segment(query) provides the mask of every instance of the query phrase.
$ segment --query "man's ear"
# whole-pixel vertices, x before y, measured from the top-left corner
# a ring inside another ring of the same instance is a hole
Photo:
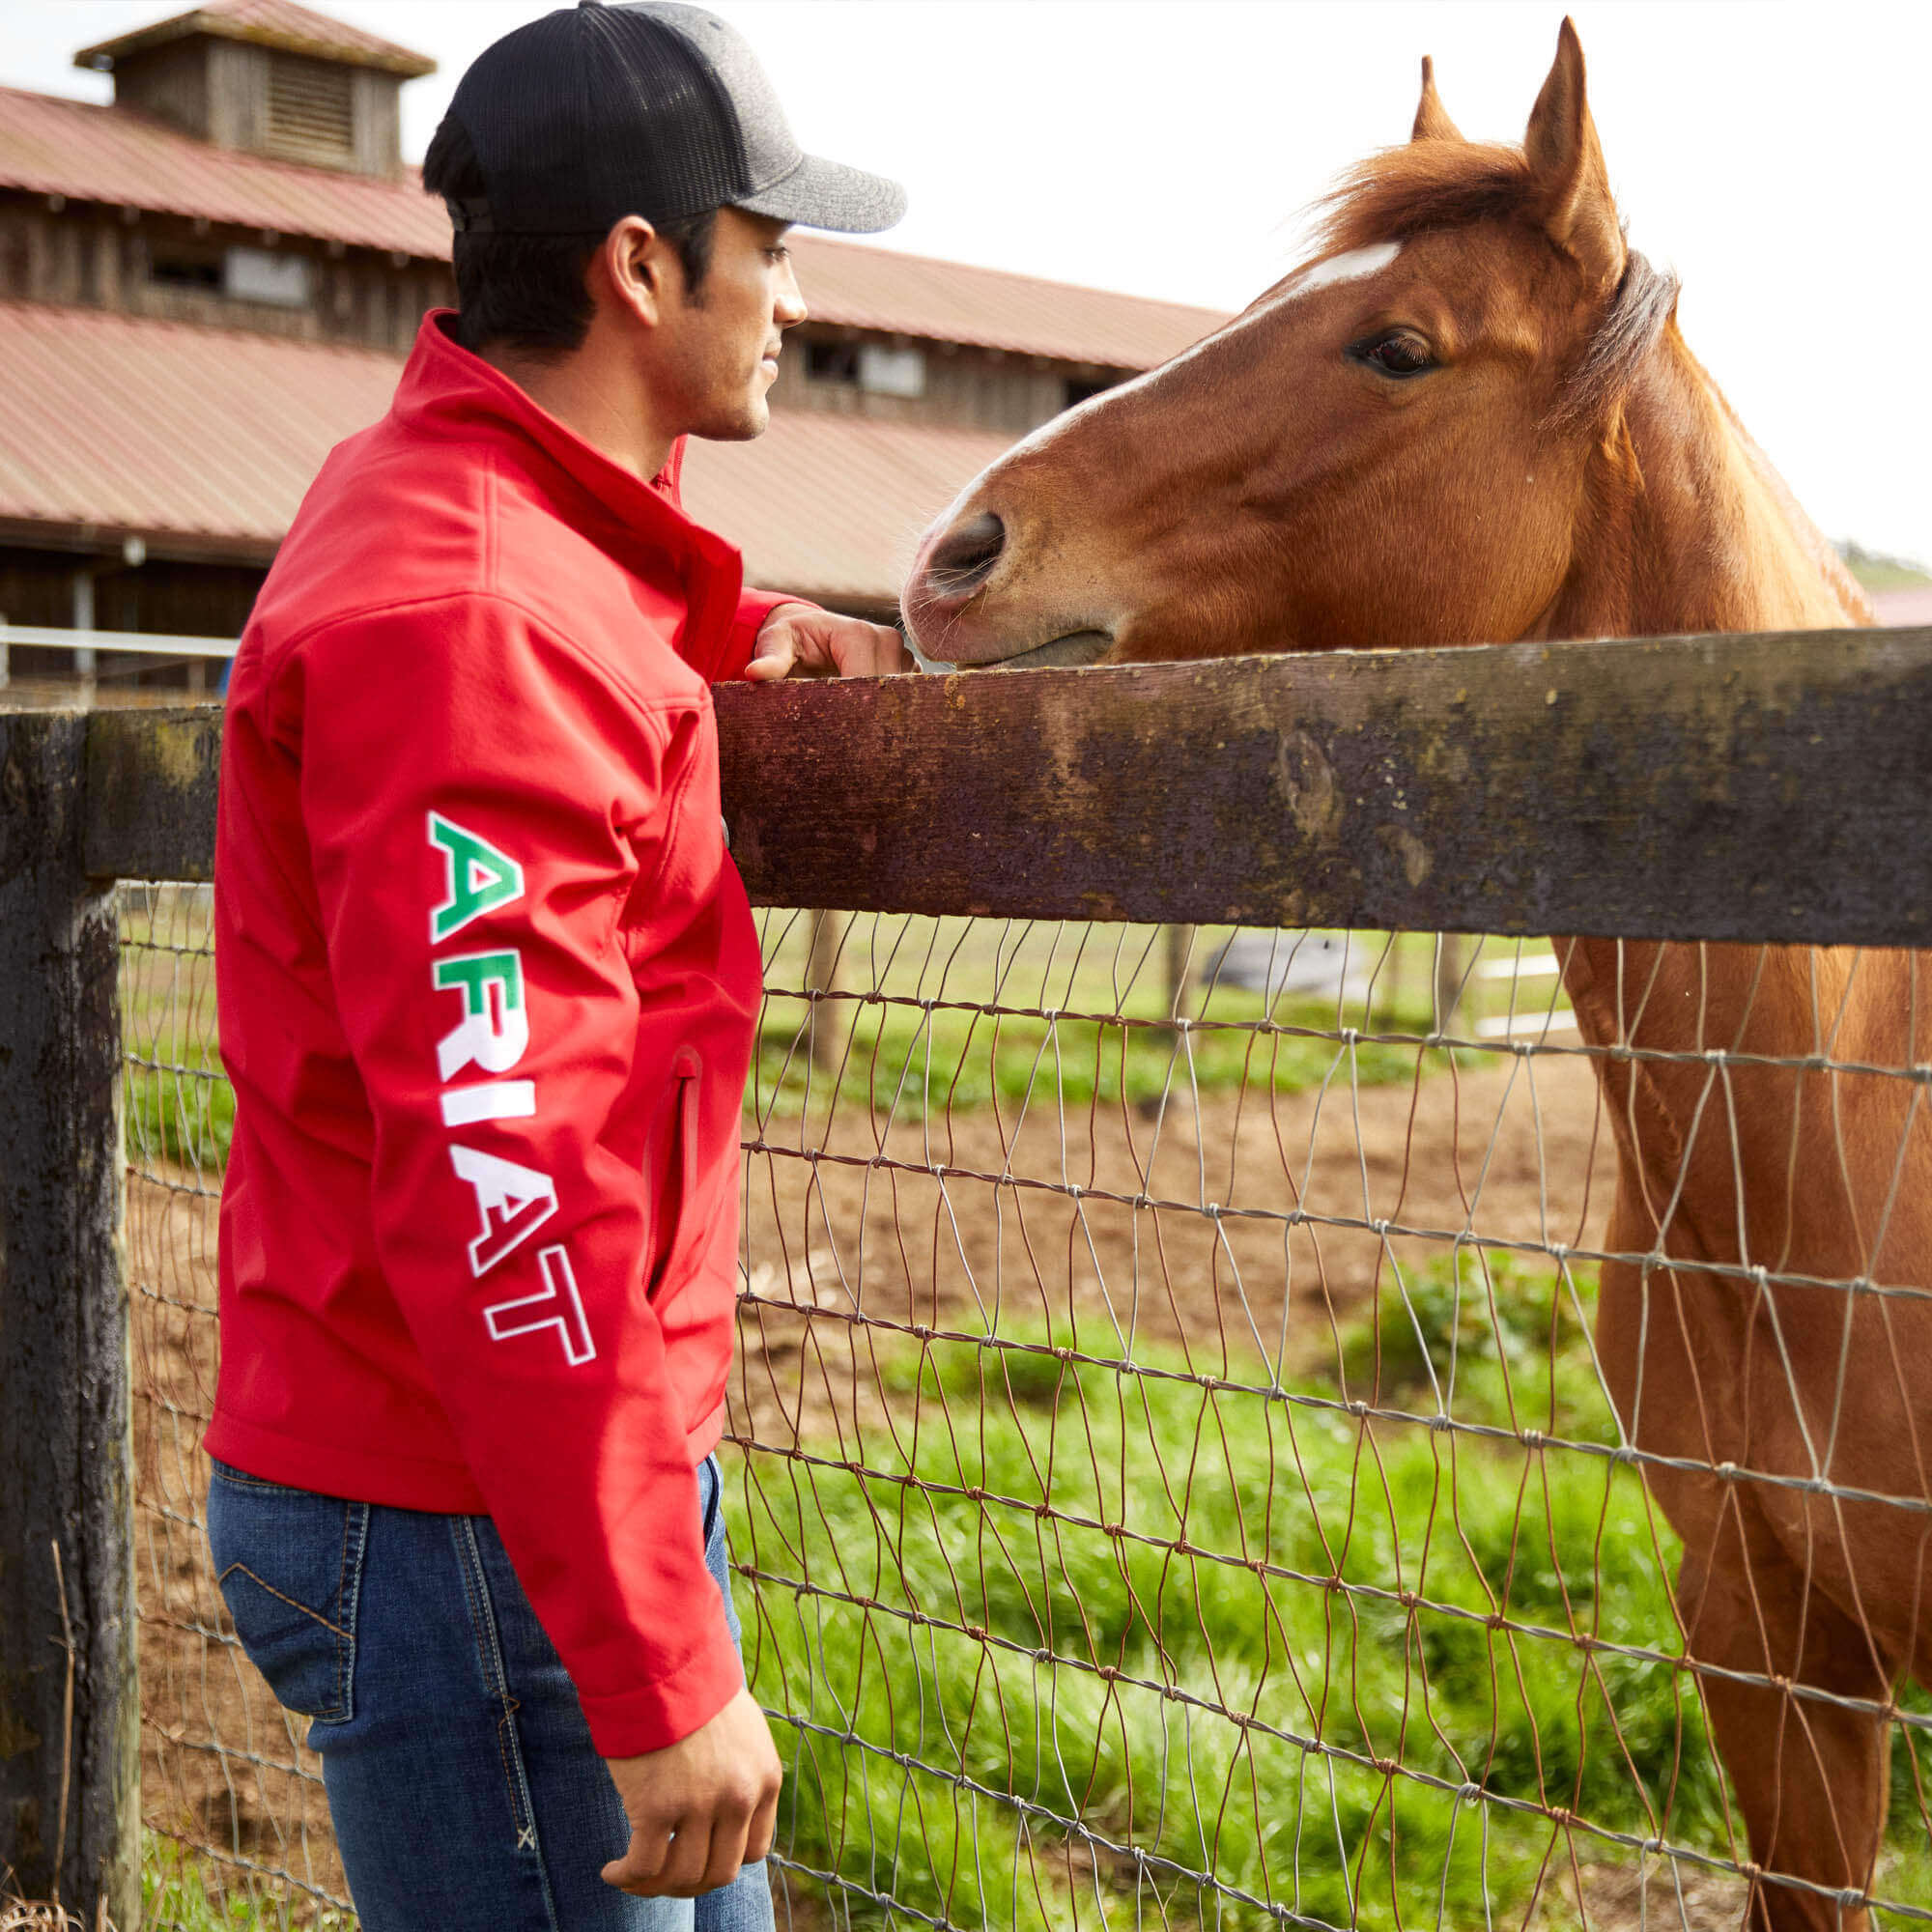
[[[648,219],[629,214],[611,227],[586,269],[594,296],[601,296],[647,326],[655,327],[662,317],[668,291],[667,265],[673,251]]]

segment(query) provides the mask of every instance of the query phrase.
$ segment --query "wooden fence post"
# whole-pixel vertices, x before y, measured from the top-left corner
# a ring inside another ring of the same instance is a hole
[[[1164,994],[1168,1017],[1177,1020],[1189,1016],[1191,1009],[1190,987],[1195,928],[1191,923],[1167,924],[1162,930],[1163,948]]]
[[[101,1905],[120,1932],[131,1932],[139,1917],[139,1751],[128,1305],[123,1263],[124,1176],[119,1099],[118,936],[112,882],[88,879],[83,860],[87,717],[76,712],[0,714],[0,1869],[27,1899],[57,1899],[92,1928]],[[72,1641],[71,1720],[68,1720],[64,1607]]]
[[[1438,1035],[1450,1033],[1461,1008],[1471,952],[1471,942],[1461,933],[1443,932],[1437,935],[1434,982],[1434,1031]]]
[[[838,911],[814,910],[809,914],[809,948],[805,983],[810,991],[823,995],[838,992],[842,952],[851,926],[851,916]],[[857,1012],[853,1004],[838,999],[816,998],[811,1003],[808,1025],[808,1047],[810,1060],[817,1066],[838,1076],[847,1058]]]
[[[1373,1026],[1378,1023],[1392,1028],[1400,1025],[1403,997],[1406,991],[1404,934],[1392,931],[1386,938],[1375,976],[1372,1003],[1374,1009],[1368,1016],[1368,1023]]]

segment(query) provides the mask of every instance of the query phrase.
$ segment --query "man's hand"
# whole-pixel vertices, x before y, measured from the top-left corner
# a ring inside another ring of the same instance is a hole
[[[753,656],[744,674],[749,680],[780,680],[795,671],[847,676],[891,674],[909,668],[902,641],[896,629],[798,604],[774,606],[758,631]]]
[[[638,1896],[694,1897],[731,1883],[743,1865],[762,1859],[770,1849],[782,1773],[763,1712],[748,1690],[743,1688],[712,1720],[674,1746],[639,1756],[606,1761],[631,1825],[631,1841],[624,1856],[602,1868],[604,1882]]]

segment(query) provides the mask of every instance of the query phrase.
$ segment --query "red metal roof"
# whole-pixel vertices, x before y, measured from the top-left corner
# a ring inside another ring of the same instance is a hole
[[[894,602],[923,529],[1013,439],[998,433],[891,423],[814,411],[775,411],[767,434],[749,443],[689,443],[683,474],[683,493],[689,513],[736,544],[745,554],[747,582],[824,601]]]
[[[436,61],[341,21],[295,4],[293,0],[205,0],[203,4],[186,13],[153,23],[76,52],[73,65],[87,69],[110,69],[115,62],[146,49],[195,34],[263,44],[336,62],[372,67],[412,78],[436,71]]]
[[[450,227],[441,204],[423,193],[413,171],[401,182],[346,174],[223,150],[126,109],[0,87],[0,187],[208,219],[247,228],[327,239],[441,261],[449,257]]]
[[[446,213],[411,174],[403,183],[377,180],[222,150],[126,109],[0,88],[0,186],[186,216],[448,260],[451,237]],[[836,325],[1126,369],[1151,368],[1226,320],[1217,312],[834,241],[807,232],[793,240],[800,281],[815,320]],[[288,0],[236,0],[237,6],[284,6]]]
[[[1185,306],[802,234],[790,238],[802,289],[813,320],[919,337],[996,348],[1009,352],[1135,370],[1154,367],[1227,321],[1222,311]]]
[[[0,524],[142,535],[155,553],[268,558],[329,448],[385,412],[403,364],[391,355],[46,305],[0,301]],[[768,435],[752,443],[691,445],[684,482],[690,511],[744,549],[750,581],[821,598],[892,600],[922,526],[1009,442],[1003,436],[804,412],[776,416]]]
[[[393,355],[45,305],[0,301],[0,520],[142,534],[156,550],[267,558],[283,534],[328,448],[385,411],[401,366]]]

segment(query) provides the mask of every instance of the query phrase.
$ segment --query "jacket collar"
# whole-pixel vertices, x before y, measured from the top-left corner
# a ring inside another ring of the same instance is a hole
[[[636,575],[655,560],[669,560],[683,581],[696,629],[731,621],[742,582],[742,558],[733,545],[687,517],[678,495],[685,439],[677,439],[664,469],[650,484],[613,461],[543,409],[508,377],[454,341],[442,326],[456,311],[437,308],[425,314],[391,407],[396,418],[420,433],[487,438],[520,447],[522,460],[556,497],[559,514]]]

